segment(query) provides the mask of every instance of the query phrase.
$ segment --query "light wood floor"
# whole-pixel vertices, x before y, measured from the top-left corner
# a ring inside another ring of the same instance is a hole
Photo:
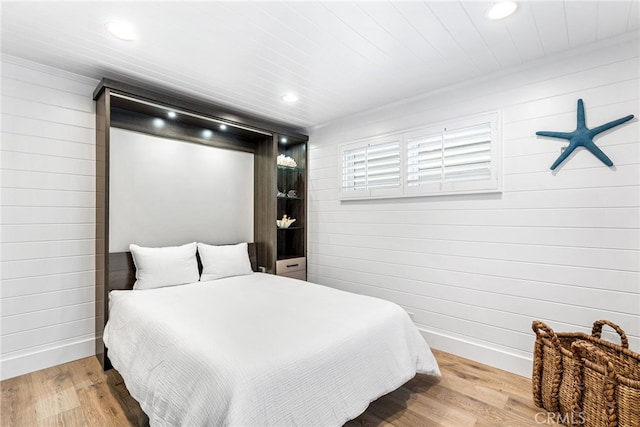
[[[547,421],[546,414],[532,405],[531,380],[442,352],[434,350],[443,374],[440,380],[424,375],[418,375],[399,389],[373,402],[364,414],[347,423],[345,427],[389,427],[449,426],[453,427],[476,426],[539,426]],[[92,426],[148,426],[148,419],[137,403],[129,394],[119,374],[114,369],[103,373],[96,358],[90,357],[7,380],[1,382],[2,392],[0,426]]]

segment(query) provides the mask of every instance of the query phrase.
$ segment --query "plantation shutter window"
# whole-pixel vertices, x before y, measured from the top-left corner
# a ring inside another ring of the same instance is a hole
[[[341,158],[342,174],[341,199],[356,198],[411,197],[439,195],[501,192],[501,149],[499,128],[499,116],[497,112],[404,132],[399,135],[373,139],[343,146]]]
[[[491,175],[491,154],[492,136],[491,123],[484,123],[479,125],[451,130],[445,129],[439,132],[427,135],[420,135],[407,138],[407,186],[415,186],[456,181],[463,181],[489,179]]]
[[[402,185],[401,166],[401,138],[391,140],[378,143],[369,143],[351,148],[347,148],[342,151],[342,182],[341,191],[344,197],[372,196],[399,194]]]
[[[491,123],[484,123],[479,125],[450,131],[445,130],[443,136],[443,181],[463,181],[483,179],[489,179],[491,175]]]
[[[366,153],[366,178],[368,188],[399,187],[401,183],[400,170],[400,141],[395,142],[369,146]]]
[[[342,191],[353,191],[366,189],[366,147],[356,148],[357,149],[348,150],[343,153],[342,174],[343,178],[342,185]]]
[[[414,186],[428,184],[441,181],[443,173],[443,155],[442,148],[443,142],[442,133],[438,133],[424,136],[419,136],[407,139],[407,185]]]

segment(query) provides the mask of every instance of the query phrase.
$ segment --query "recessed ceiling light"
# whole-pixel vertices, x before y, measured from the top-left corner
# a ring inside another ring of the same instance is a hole
[[[165,122],[163,119],[159,118],[154,118],[152,123],[154,127],[160,128],[164,126]]]
[[[212,130],[206,129],[202,131],[202,136],[207,139],[212,137],[213,136],[213,132],[211,131]]]
[[[286,137],[282,137],[280,141],[283,143],[286,143],[288,141]]]
[[[516,2],[512,0],[503,0],[494,2],[490,8],[486,11],[485,16],[490,19],[495,20],[502,19],[509,16],[514,13],[517,8]]]
[[[169,111],[167,114],[168,117],[172,119],[175,119],[177,116],[176,112],[173,111]]]
[[[292,93],[289,93],[284,95],[280,98],[284,101],[289,103],[293,103],[297,101],[298,101],[298,96]]]
[[[220,124],[219,127],[220,130],[226,130],[227,126],[224,124]]]
[[[127,22],[119,21],[111,21],[106,24],[107,30],[115,37],[125,41],[130,41],[137,40],[137,35],[133,26]]]

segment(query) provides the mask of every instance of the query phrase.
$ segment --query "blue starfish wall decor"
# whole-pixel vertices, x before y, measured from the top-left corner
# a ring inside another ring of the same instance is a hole
[[[594,128],[590,129],[586,127],[584,107],[582,99],[578,99],[577,112],[577,128],[571,133],[551,131],[537,131],[536,135],[556,138],[560,138],[569,140],[569,145],[552,165],[550,169],[553,170],[563,162],[576,148],[581,146],[587,149],[605,164],[613,167],[613,163],[601,149],[594,143],[593,138],[598,134],[633,119],[634,115],[629,115]]]

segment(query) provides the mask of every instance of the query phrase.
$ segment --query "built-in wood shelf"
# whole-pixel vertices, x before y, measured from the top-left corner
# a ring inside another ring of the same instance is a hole
[[[306,181],[306,172],[303,167],[280,171],[276,166],[278,153],[283,150],[282,139],[286,138],[292,144],[285,151],[293,153],[300,158],[300,166],[306,166],[306,144],[309,137],[293,127],[264,119],[180,94],[161,91],[152,88],[103,79],[94,92],[96,111],[96,244],[95,252],[96,274],[96,354],[104,369],[109,369],[110,365],[102,339],[103,330],[108,317],[109,284],[120,272],[109,268],[114,264],[109,249],[109,217],[110,129],[115,127],[183,141],[254,154],[254,236],[257,264],[268,272],[275,274],[280,245],[285,245],[287,251],[296,255],[305,254],[306,250],[304,188],[300,187],[295,198],[287,198],[286,205],[296,201],[295,215],[300,217],[300,229],[291,230],[292,237],[281,239],[275,227],[275,221],[278,216],[277,188],[279,176],[287,176],[285,182],[293,188]],[[153,126],[153,120],[162,117],[167,117],[170,110],[178,115],[180,120],[164,120],[164,126]],[[220,125],[226,125],[225,132],[217,132],[215,139],[204,129],[220,129]]]

